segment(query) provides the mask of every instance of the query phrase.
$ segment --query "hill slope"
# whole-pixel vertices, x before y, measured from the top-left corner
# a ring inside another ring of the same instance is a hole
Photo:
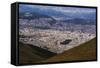
[[[57,55],[48,59],[44,61],[41,62],[54,62],[65,61],[69,61],[82,60],[96,60],[96,38],[95,38],[91,40],[90,41],[80,45],[81,46],[76,47],[64,52],[64,53]]]
[[[52,56],[56,55],[56,54],[51,52],[38,47],[31,45],[27,44],[19,43],[19,64],[28,64],[35,63],[35,62],[47,59]]]

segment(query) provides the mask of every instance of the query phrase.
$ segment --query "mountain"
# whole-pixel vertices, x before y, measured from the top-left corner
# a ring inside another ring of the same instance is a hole
[[[44,60],[49,58],[50,57],[55,56],[53,55],[57,55],[55,53],[48,51],[38,47],[34,46],[35,45],[24,44],[20,42],[19,43],[19,64],[29,64],[36,63],[38,61]]]
[[[42,14],[35,12],[20,12],[19,14],[19,18],[22,19],[30,19],[28,20],[34,19],[45,18],[49,18],[53,19],[53,18],[47,15]]]
[[[96,60],[96,38],[95,38],[91,40],[83,44],[82,44],[79,46],[73,48],[60,54],[54,56],[46,60],[42,61],[41,60],[41,64],[43,62],[58,62],[63,61],[61,62],[66,61],[76,61],[80,60],[78,61],[85,60]],[[40,63],[40,62],[39,61],[39,63]]]
[[[95,19],[96,17],[96,13],[94,12],[88,12],[91,11],[91,10],[83,8],[79,8],[75,8],[71,7],[73,8],[69,7],[71,8],[65,7],[60,8],[62,7],[57,7],[53,6],[53,7],[48,6],[50,7],[46,6],[34,6],[34,4],[32,8],[32,6],[30,7],[26,5],[20,5],[19,10],[19,12],[35,12],[40,13],[46,15],[53,16],[57,16],[62,17],[60,16],[67,17],[78,18],[91,19]],[[77,11],[77,9],[78,9],[78,11],[81,10],[85,10],[83,11],[78,12]],[[69,11],[71,12],[67,12],[67,10]],[[75,10],[76,12],[72,12]],[[71,10],[72,9],[74,10]],[[88,10],[88,11],[87,12],[87,10]]]
[[[88,25],[95,25],[95,23],[96,25],[95,20],[91,20],[83,18],[72,18],[74,19],[64,20],[62,21],[65,22],[75,24]]]
[[[76,12],[74,13],[72,12],[73,10],[69,12],[64,12],[67,10],[71,10],[66,8],[68,7],[63,8],[66,10],[61,9],[63,10],[60,9],[60,10],[56,8],[55,9],[53,5],[53,7],[48,7],[48,9],[45,5],[45,7],[41,6],[43,7],[37,6],[32,5],[35,7],[30,6],[32,7],[30,7],[26,5],[20,5],[19,10],[19,12],[20,16],[19,14],[20,17],[24,15],[21,14],[26,13],[31,13],[32,14],[32,18],[31,16],[29,17],[23,17],[27,19],[31,18],[35,19],[33,18],[46,17],[44,18],[48,17],[47,18],[49,17],[53,19],[53,21],[56,20],[55,17],[61,17],[65,18],[64,22],[68,23],[83,24],[91,24],[89,25],[93,24],[94,25],[96,21],[96,13],[94,12],[84,12],[86,11],[82,12],[80,10],[80,13]],[[86,10],[85,8],[84,10]],[[68,20],[69,19],[71,20]]]
[[[51,26],[56,23],[56,21],[53,17],[46,15],[35,12],[20,12],[19,15],[20,13],[19,18],[20,20],[19,21],[21,28],[25,28],[29,27],[43,29],[50,29],[50,25]],[[26,24],[23,24],[24,23]]]
[[[58,11],[57,11],[50,9],[46,9],[40,10],[43,8],[35,7],[33,8],[28,6],[22,5],[20,5],[19,12],[35,12],[46,15],[51,16],[68,16],[66,15],[65,14]]]

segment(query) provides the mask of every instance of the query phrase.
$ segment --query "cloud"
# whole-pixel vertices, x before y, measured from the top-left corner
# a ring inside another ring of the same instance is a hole
[[[41,10],[46,10],[47,11],[49,10],[47,9],[52,10],[64,13],[92,13],[96,12],[96,9],[92,8],[83,8],[79,7],[81,8],[77,7],[63,7],[53,6],[49,6],[37,5],[24,5],[32,8],[37,8]]]

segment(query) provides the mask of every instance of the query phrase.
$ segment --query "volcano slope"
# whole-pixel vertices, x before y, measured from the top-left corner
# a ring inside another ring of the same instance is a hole
[[[50,57],[54,56],[55,55],[57,54],[52,52],[51,52],[38,47],[28,44],[24,44],[20,42],[19,43],[19,64],[29,64],[36,63],[38,61],[44,60],[49,58]]]
[[[48,62],[57,62],[70,61],[77,61],[90,60],[96,60],[97,59],[96,52],[96,45],[97,47],[96,42],[96,38],[93,39],[85,43],[71,49],[62,53],[52,57],[44,61],[42,61],[43,63]]]

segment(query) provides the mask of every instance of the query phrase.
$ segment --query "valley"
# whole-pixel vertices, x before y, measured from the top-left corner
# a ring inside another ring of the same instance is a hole
[[[95,34],[83,33],[75,31],[74,32],[68,31],[62,31],[49,29],[45,30],[39,29],[23,28],[25,29],[21,29],[19,33],[20,39],[19,37],[19,41],[25,44],[30,44],[44,49],[58,54],[70,49],[77,46],[90,40],[94,38],[95,36]]]

